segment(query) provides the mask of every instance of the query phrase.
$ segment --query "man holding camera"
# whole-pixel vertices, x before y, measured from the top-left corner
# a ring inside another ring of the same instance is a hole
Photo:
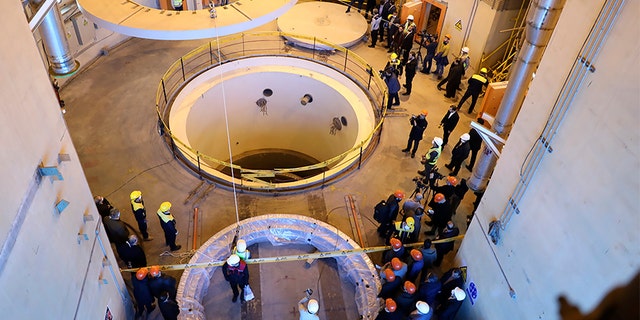
[[[424,132],[428,124],[426,117],[428,113],[427,110],[422,110],[420,115],[417,116],[413,115],[410,119],[410,123],[412,127],[410,133],[407,145],[407,147],[401,151],[404,152],[409,152],[411,149],[411,158],[414,158],[420,141],[422,140]],[[410,148],[413,143],[413,149]]]
[[[298,308],[300,316],[299,319],[302,320],[318,320],[319,318],[317,314],[319,307],[318,301],[310,298],[313,292],[312,288],[305,290],[306,296],[300,300],[298,304]]]

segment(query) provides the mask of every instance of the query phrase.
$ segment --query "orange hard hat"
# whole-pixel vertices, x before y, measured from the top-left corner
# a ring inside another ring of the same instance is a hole
[[[450,34],[446,34],[445,37],[451,39],[451,35]]]
[[[390,269],[385,269],[384,274],[387,281],[391,282],[395,280],[395,273]]]
[[[404,284],[404,290],[409,293],[412,294],[414,294],[416,291],[416,285],[409,281],[405,281]]]
[[[385,301],[385,307],[388,311],[392,312],[396,311],[397,307],[397,306],[396,302],[392,299],[391,298],[387,298]]]
[[[423,256],[420,250],[414,249],[413,248],[410,252],[411,255],[414,260],[418,261],[423,259]]]
[[[152,266],[151,265],[149,272],[150,273],[152,277],[156,277],[160,275],[160,267],[156,265]]]
[[[142,280],[148,276],[149,270],[145,267],[143,267],[139,269],[138,270],[136,273],[136,277],[138,280]]]
[[[396,257],[394,257],[391,261],[392,268],[397,271],[398,269],[399,271],[402,267],[402,263],[400,259]]]
[[[456,177],[452,176],[448,176],[447,179],[447,181],[450,185],[455,186],[456,186],[458,182]]]
[[[428,111],[425,109],[424,108],[421,112],[422,115],[427,116],[428,115]]]
[[[397,198],[402,199],[404,198],[405,194],[402,190],[399,189],[394,192],[394,196]]]
[[[445,198],[443,194],[441,193],[436,193],[434,197],[434,201],[439,203],[443,201]]]
[[[390,243],[394,250],[395,249],[400,249],[402,247],[402,243],[399,239],[395,238],[391,238],[390,241]]]

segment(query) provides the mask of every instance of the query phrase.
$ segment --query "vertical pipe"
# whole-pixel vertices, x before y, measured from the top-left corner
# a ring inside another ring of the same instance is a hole
[[[194,218],[193,229],[193,233],[192,250],[195,250],[197,247],[197,233],[198,215],[199,210],[196,206],[196,208],[194,208]]]
[[[496,114],[492,129],[503,138],[507,137],[523,102],[534,73],[538,66],[565,4],[566,0],[535,0],[530,3],[529,13],[526,19],[526,35],[521,49],[510,73],[507,89]],[[485,146],[482,150],[474,170],[468,182],[469,187],[475,191],[484,190],[497,161],[496,156]]]
[[[70,50],[69,44],[65,35],[63,28],[63,21],[59,11],[58,5],[56,2],[44,17],[39,27],[39,31],[42,37],[49,64],[49,71],[53,76],[60,77],[70,76],[78,70],[80,65],[74,58]],[[42,4],[44,0],[30,0],[30,6],[35,12]]]
[[[180,58],[181,65],[181,69],[182,73],[183,81],[186,81],[184,66],[184,64],[183,57]]]

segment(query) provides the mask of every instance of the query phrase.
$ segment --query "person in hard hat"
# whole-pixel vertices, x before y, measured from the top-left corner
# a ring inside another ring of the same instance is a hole
[[[455,289],[451,291],[449,298],[438,306],[435,312],[439,320],[451,320],[455,319],[457,313],[466,297],[466,293],[460,288],[456,287]]]
[[[415,310],[412,311],[409,315],[409,320],[429,320],[432,318],[433,314],[433,310],[429,304],[423,301],[417,301],[415,305]]]
[[[163,291],[160,295],[158,302],[158,306],[164,320],[176,320],[180,312],[180,309],[176,301],[171,299],[169,292]]]
[[[469,48],[468,47],[464,47],[462,48],[461,49],[460,55],[458,58],[461,62],[463,66],[464,70],[465,73],[470,64]]]
[[[396,277],[400,277],[403,281],[405,278],[406,274],[408,270],[408,268],[407,264],[403,262],[400,258],[395,257],[391,259],[392,260],[381,267],[381,270],[392,269]],[[380,275],[383,279],[385,276],[385,274],[381,272]]]
[[[415,229],[415,221],[413,217],[408,217],[403,221],[395,221],[394,224],[395,231],[394,234],[396,234],[398,239],[399,239],[403,242],[404,242],[408,241],[406,240],[411,237]]]
[[[439,126],[443,128],[443,142],[442,147],[446,146],[448,142],[448,139],[451,133],[456,127],[459,120],[459,116],[457,112],[457,107],[451,104],[447,112],[443,117]]]
[[[94,197],[94,201],[97,209],[99,213],[102,218],[107,217],[110,215],[111,210],[113,207],[110,203],[105,197],[98,195]]]
[[[171,214],[170,210],[172,205],[170,202],[163,202],[157,211],[161,226],[164,231],[165,237],[165,243],[170,247],[171,251],[176,251],[180,249],[182,245],[176,245],[175,242],[178,231],[176,227],[176,220]]]
[[[446,197],[444,198],[450,201],[452,197],[455,193],[455,188],[458,183],[458,179],[454,176],[451,175],[446,177],[445,181],[447,182],[443,185],[432,186],[432,190],[436,193],[441,193]]]
[[[424,196],[420,193],[416,193],[413,198],[409,199],[407,199],[404,203],[402,207],[402,210],[405,216],[405,218],[411,216],[412,218],[415,214],[415,211],[419,208],[423,207],[422,201]],[[426,110],[422,110],[425,111],[426,113]]]
[[[400,83],[398,79],[399,71],[395,68],[390,66],[385,69],[384,74],[382,78],[387,86],[388,95],[386,107],[389,111],[393,110],[393,106],[397,106],[400,105],[399,93],[400,89]],[[392,58],[394,54],[397,57],[394,52],[392,55]]]
[[[402,52],[402,62],[405,66],[408,62],[410,53],[413,46],[416,30],[415,24],[411,24],[407,26],[406,25],[402,27],[403,32],[399,37],[399,51]],[[417,71],[417,58],[416,60],[415,67],[412,71]]]
[[[435,166],[441,154],[443,142],[443,139],[439,137],[434,137],[431,143],[431,147],[422,158],[421,162],[424,166],[424,170],[416,172],[421,175],[425,176],[429,179],[431,178],[430,176],[431,172]]]
[[[133,212],[139,228],[139,230],[143,237],[143,240],[148,241],[153,240],[153,238],[149,237],[147,230],[148,229],[146,215],[146,211],[142,197],[142,192],[138,190],[130,192],[130,200],[132,211]]]
[[[446,77],[440,81],[437,85],[438,90],[445,90],[444,97],[454,99],[457,91],[462,79],[462,77],[464,74],[464,67],[461,61],[458,57],[451,65],[448,72]],[[442,87],[446,82],[446,88],[444,89]]]
[[[400,207],[400,203],[404,198],[405,194],[402,190],[398,189],[387,198],[386,203],[384,207],[385,212],[379,226],[377,230],[380,237],[388,239],[390,234],[393,232],[393,223],[397,218],[399,211]]]
[[[402,95],[410,95],[412,91],[412,83],[418,68],[418,60],[414,51],[407,50],[402,52],[407,54],[403,61],[404,65],[405,73],[404,71],[405,77],[405,82],[404,86],[406,90]]]
[[[319,310],[319,304],[317,300],[311,298],[311,293],[307,289],[307,293],[305,297],[301,299],[298,303],[299,319],[302,320],[320,320],[317,314]]]
[[[382,20],[382,16],[378,13],[378,9],[376,8],[377,9],[373,9],[373,15],[372,19],[370,23],[370,31],[372,43],[367,47],[374,48],[375,48],[376,45],[378,40],[378,36],[382,28],[381,26]]]
[[[405,281],[400,293],[395,299],[397,305],[398,311],[406,317],[407,317],[414,307],[417,300],[417,293],[416,295],[417,287],[413,282],[409,281]]]
[[[381,289],[377,296],[384,299],[395,296],[397,290],[401,287],[403,282],[401,278],[396,276],[393,269],[385,269],[380,273],[385,275],[381,277]]]
[[[452,214],[455,215],[459,206],[469,189],[466,179],[461,179],[459,183],[455,186],[454,190],[454,194],[451,199]]]
[[[398,74],[400,74],[401,68],[401,61],[398,56],[398,54],[394,52],[390,54],[386,65],[385,66],[384,71],[389,70],[390,67],[393,70]]]
[[[393,298],[388,298],[385,300],[385,304],[384,309],[379,312],[377,318],[376,316],[376,320],[398,320],[403,319],[403,315],[401,312],[397,311],[397,305]]]
[[[454,242],[452,241],[441,243],[436,243],[435,246],[437,254],[437,258],[434,262],[434,266],[438,266],[439,267],[444,257],[448,252],[453,251],[454,247]],[[440,233],[436,236],[436,240],[441,240],[445,239],[452,238],[459,235],[459,230],[452,221],[448,221],[445,228],[438,232]]]
[[[148,270],[146,267],[142,267],[132,274],[131,280],[132,280],[133,291],[133,295],[136,302],[136,310],[135,317],[137,318],[141,316],[146,311],[148,316],[155,308],[154,300],[149,287]]]
[[[469,142],[470,136],[467,132],[461,135],[459,140],[452,150],[452,154],[451,159],[449,163],[444,166],[451,170],[451,175],[456,176],[458,173],[463,162],[469,155],[470,151],[470,147]]]
[[[115,208],[111,208],[109,217],[103,217],[103,224],[107,235],[111,243],[115,243],[117,249],[117,247],[124,244],[128,240],[130,233],[126,226],[120,219],[120,211]]]
[[[118,250],[120,258],[124,261],[128,268],[138,268],[143,267],[147,265],[147,261],[146,256],[144,251],[138,242],[138,237],[135,235],[130,235],[128,239],[124,245]]]
[[[414,16],[410,14],[411,15],[408,15],[404,24],[403,27],[405,31],[405,32],[411,27],[413,27],[415,29],[417,27],[415,23],[414,22]]]
[[[236,246],[233,248],[232,253],[238,255],[244,262],[245,260],[250,259],[251,255],[249,250],[247,250],[247,245],[245,240],[241,239],[240,238],[237,242]]]
[[[443,78],[444,69],[449,63],[448,57],[450,49],[450,44],[449,44],[451,37],[449,34],[445,34],[444,38],[442,43],[435,54],[434,59],[436,62],[436,69],[435,74],[437,75],[437,79],[440,80]]]
[[[403,244],[401,240],[395,237],[389,240],[389,242],[391,249],[384,251],[382,255],[382,263],[383,265],[389,262],[394,258],[404,259],[406,251],[406,249]]]
[[[241,260],[239,256],[235,254],[231,254],[223,265],[222,270],[225,280],[228,281],[231,287],[233,294],[232,302],[236,302],[239,295],[241,302],[244,302],[244,287],[248,284],[249,278],[249,273],[247,265],[244,261]]]
[[[177,293],[177,280],[173,277],[162,273],[160,266],[154,265],[149,268],[150,281],[149,282],[149,287],[152,295],[157,298],[160,299],[162,292],[168,292],[170,299],[175,301]]]
[[[426,109],[423,109],[419,115],[412,115],[409,121],[411,126],[406,148],[400,151],[405,152],[405,153],[411,151],[411,158],[414,158],[420,142],[423,138],[424,131],[425,131],[428,125],[428,121],[426,119],[428,112]],[[411,89],[407,88],[408,92]]]
[[[418,277],[424,266],[424,262],[421,250],[415,249],[411,249],[410,254],[410,258],[407,259],[408,269],[406,280],[416,283]]]
[[[468,84],[467,89],[458,104],[458,108],[459,110],[469,97],[472,98],[470,106],[467,113],[471,114],[472,113],[478,98],[484,89],[488,86],[489,82],[487,74],[487,69],[483,67],[480,70],[479,74],[475,74],[468,80]]]
[[[426,42],[425,49],[427,50],[423,59],[422,68],[420,71],[422,73],[429,74],[431,73],[432,63],[435,56],[438,45],[438,40],[437,36],[433,35],[434,36],[427,36],[425,40]]]
[[[428,205],[432,208],[428,211],[428,215],[431,220],[432,221],[425,223],[433,228],[429,231],[424,234],[430,235],[434,235],[437,230],[439,234],[444,228],[445,228],[452,215],[450,203],[446,200],[445,196],[441,193],[436,193],[433,198]]]
[[[397,50],[400,44],[401,37],[403,30],[400,24],[399,18],[395,12],[388,15],[388,19],[389,23],[388,24],[387,33],[388,31],[387,38],[387,46],[384,47],[388,49],[387,51],[388,53],[395,52],[400,52]]]

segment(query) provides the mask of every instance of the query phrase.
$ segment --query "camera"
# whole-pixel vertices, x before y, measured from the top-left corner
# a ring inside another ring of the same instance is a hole
[[[423,189],[427,187],[428,186],[428,182],[425,177],[418,176],[413,178],[412,181],[414,181],[416,185],[416,189]]]
[[[309,288],[305,290],[305,293],[309,296],[311,296],[313,294],[313,290]]]

